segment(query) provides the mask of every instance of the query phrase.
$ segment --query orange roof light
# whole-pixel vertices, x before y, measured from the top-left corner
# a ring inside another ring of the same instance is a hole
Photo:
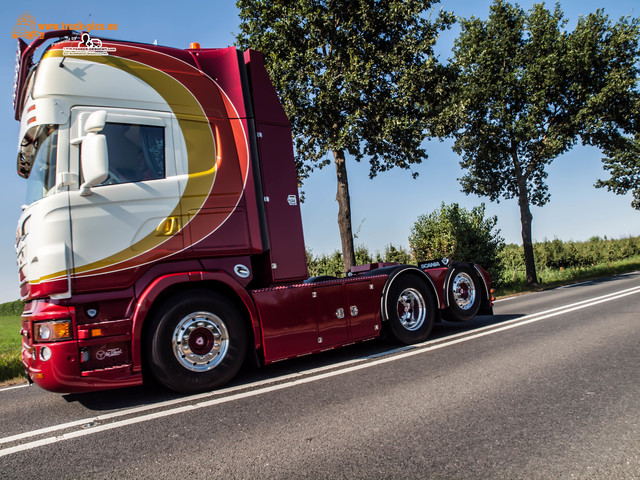
[[[199,49],[201,48],[199,43],[197,42],[191,42],[189,48],[192,49]]]

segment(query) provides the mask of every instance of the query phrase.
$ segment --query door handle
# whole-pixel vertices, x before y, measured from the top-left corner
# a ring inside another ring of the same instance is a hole
[[[180,220],[178,216],[172,216],[168,217],[161,222],[156,229],[156,236],[172,236],[180,231]]]

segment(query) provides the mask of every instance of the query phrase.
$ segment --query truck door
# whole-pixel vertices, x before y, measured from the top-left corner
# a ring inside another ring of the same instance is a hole
[[[109,176],[101,185],[92,188],[90,195],[82,196],[79,189],[71,190],[69,196],[71,217],[75,289],[82,290],[123,288],[131,285],[144,265],[175,254],[183,249],[182,226],[180,207],[180,186],[176,172],[172,131],[173,118],[170,113],[108,108],[100,108],[107,112],[105,128],[100,132],[106,136],[109,162]],[[72,108],[72,130],[80,139],[84,134],[83,124],[91,113],[98,108]],[[80,161],[81,142],[71,139],[71,158],[77,166],[78,185],[82,184]]]

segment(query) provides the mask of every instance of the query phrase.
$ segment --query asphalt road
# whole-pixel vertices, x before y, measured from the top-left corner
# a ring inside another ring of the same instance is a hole
[[[387,341],[371,342],[324,354],[276,364],[262,369],[244,369],[233,385],[220,391],[184,398],[151,386],[85,395],[57,395],[32,387],[0,389],[0,478],[284,478],[541,478],[640,479],[640,272],[507,299],[496,304],[494,316],[480,317],[466,324],[438,324],[430,341],[405,349]]]

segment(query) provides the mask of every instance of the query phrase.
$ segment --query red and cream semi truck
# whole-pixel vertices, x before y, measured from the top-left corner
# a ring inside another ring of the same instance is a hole
[[[95,38],[69,31],[49,32],[29,45],[19,40],[14,103],[20,126],[17,173],[27,180],[27,200],[17,227],[17,251],[21,297],[24,302],[22,359],[29,379],[49,391],[76,392],[139,385],[147,375],[172,389],[186,393],[212,389],[231,380],[247,357],[267,364],[379,337],[385,331],[406,345],[424,341],[440,317],[463,322],[493,309],[489,275],[478,265],[438,261],[416,266],[382,263],[354,267],[345,278],[308,277],[290,125],[269,79],[260,52],[201,48],[195,43],[188,50]],[[33,53],[49,39],[48,45],[36,64]]]

